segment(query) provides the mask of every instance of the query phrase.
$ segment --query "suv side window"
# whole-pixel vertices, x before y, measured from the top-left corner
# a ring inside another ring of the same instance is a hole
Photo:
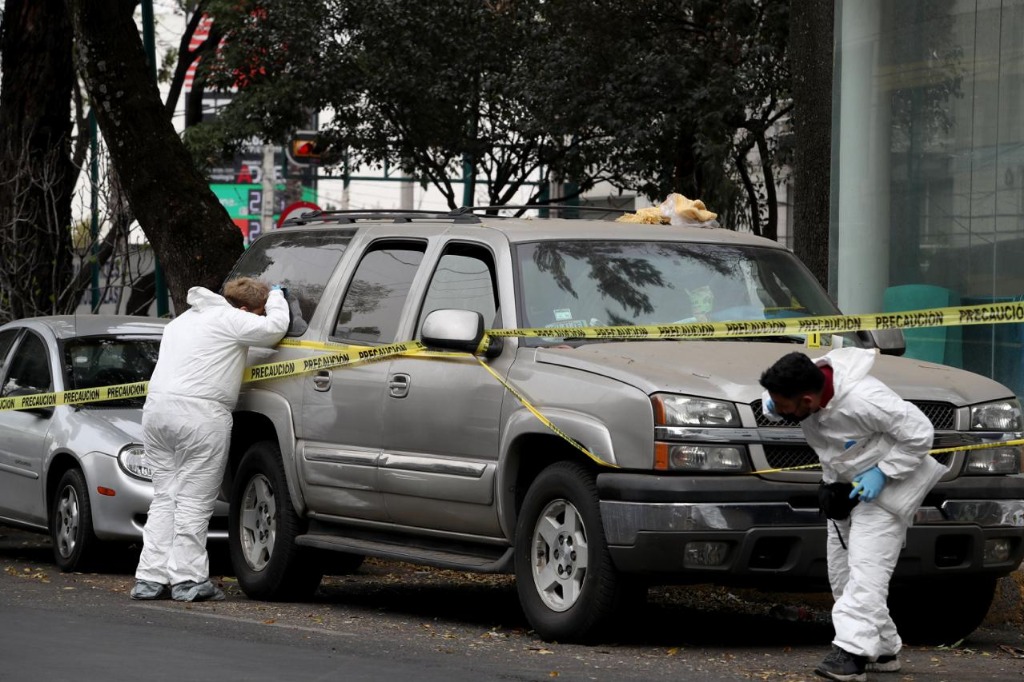
[[[480,246],[467,244],[453,244],[446,247],[431,278],[417,324],[416,335],[418,339],[425,317],[434,310],[450,308],[472,310],[482,314],[485,326],[493,325],[496,316],[497,299],[496,277],[493,258],[488,250]]]
[[[415,242],[380,242],[371,246],[358,265],[344,298],[336,322],[332,337],[355,343],[386,343],[395,341],[400,318],[408,293],[425,251],[426,244]]]
[[[45,344],[39,336],[30,332],[25,335],[11,359],[8,373],[0,393],[0,397],[48,392],[53,391],[48,351]]]
[[[326,231],[303,231],[299,228],[293,232],[289,229],[267,234],[254,241],[236,265],[229,278],[245,276],[258,278],[271,285],[279,284],[287,289],[287,298],[290,305],[292,318],[288,335],[301,335],[305,330],[322,296],[328,281],[352,239],[356,230]]]

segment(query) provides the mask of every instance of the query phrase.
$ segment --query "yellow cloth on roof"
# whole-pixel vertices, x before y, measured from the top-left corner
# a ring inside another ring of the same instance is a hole
[[[669,224],[669,218],[663,215],[660,208],[656,206],[638,209],[636,213],[630,213],[624,214],[616,219],[617,222],[640,224]]]
[[[661,211],[670,218],[677,217],[685,221],[703,223],[716,219],[718,214],[707,210],[705,204],[700,200],[692,200],[678,193],[672,193],[660,206]]]
[[[684,225],[690,223],[704,223],[717,219],[717,214],[707,210],[705,204],[700,200],[691,200],[681,194],[673,193],[663,202],[657,206],[641,208],[634,213],[627,213],[617,218],[616,222],[639,224],[669,224]]]

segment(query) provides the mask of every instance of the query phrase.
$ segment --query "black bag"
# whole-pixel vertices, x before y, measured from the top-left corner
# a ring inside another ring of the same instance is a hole
[[[850,494],[853,490],[853,484],[842,482],[835,482],[827,484],[822,481],[819,485],[818,493],[820,510],[828,518],[834,520],[847,520],[852,510],[860,501],[859,495],[850,500]]]

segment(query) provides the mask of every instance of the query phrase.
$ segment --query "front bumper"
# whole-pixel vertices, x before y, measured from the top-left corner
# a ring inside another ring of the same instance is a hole
[[[103,453],[94,452],[83,456],[81,463],[88,486],[94,532],[98,539],[112,541],[141,541],[145,523],[152,497],[152,483],[127,476],[118,464],[116,457]],[[208,535],[210,539],[226,539],[227,503],[218,500]],[[99,487],[112,491],[113,495],[99,493]]]
[[[627,473],[604,473],[597,480],[603,524],[611,555],[618,569],[626,573],[649,574],[693,580],[733,578],[755,582],[760,578],[827,581],[826,521],[817,508],[816,484],[771,481],[753,477],[721,477],[663,476]],[[1024,558],[1024,477],[979,477],[940,483],[928,494],[910,530],[894,576],[904,577],[983,573],[1004,574],[1013,571]],[[714,565],[696,564],[686,550],[688,543],[725,543],[721,561]],[[982,555],[986,540],[1005,539],[1010,543],[1010,556],[1004,561],[987,563]]]

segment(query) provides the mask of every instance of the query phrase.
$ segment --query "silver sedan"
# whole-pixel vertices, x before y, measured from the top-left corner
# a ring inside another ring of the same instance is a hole
[[[0,411],[0,522],[50,534],[56,563],[64,571],[84,570],[103,552],[103,542],[140,541],[152,494],[151,476],[145,461],[141,425],[143,396],[88,404]],[[27,318],[0,326],[0,398],[147,381],[154,369],[165,320],[129,316],[85,315]],[[227,506],[219,502],[209,536],[224,537],[223,524]]]

